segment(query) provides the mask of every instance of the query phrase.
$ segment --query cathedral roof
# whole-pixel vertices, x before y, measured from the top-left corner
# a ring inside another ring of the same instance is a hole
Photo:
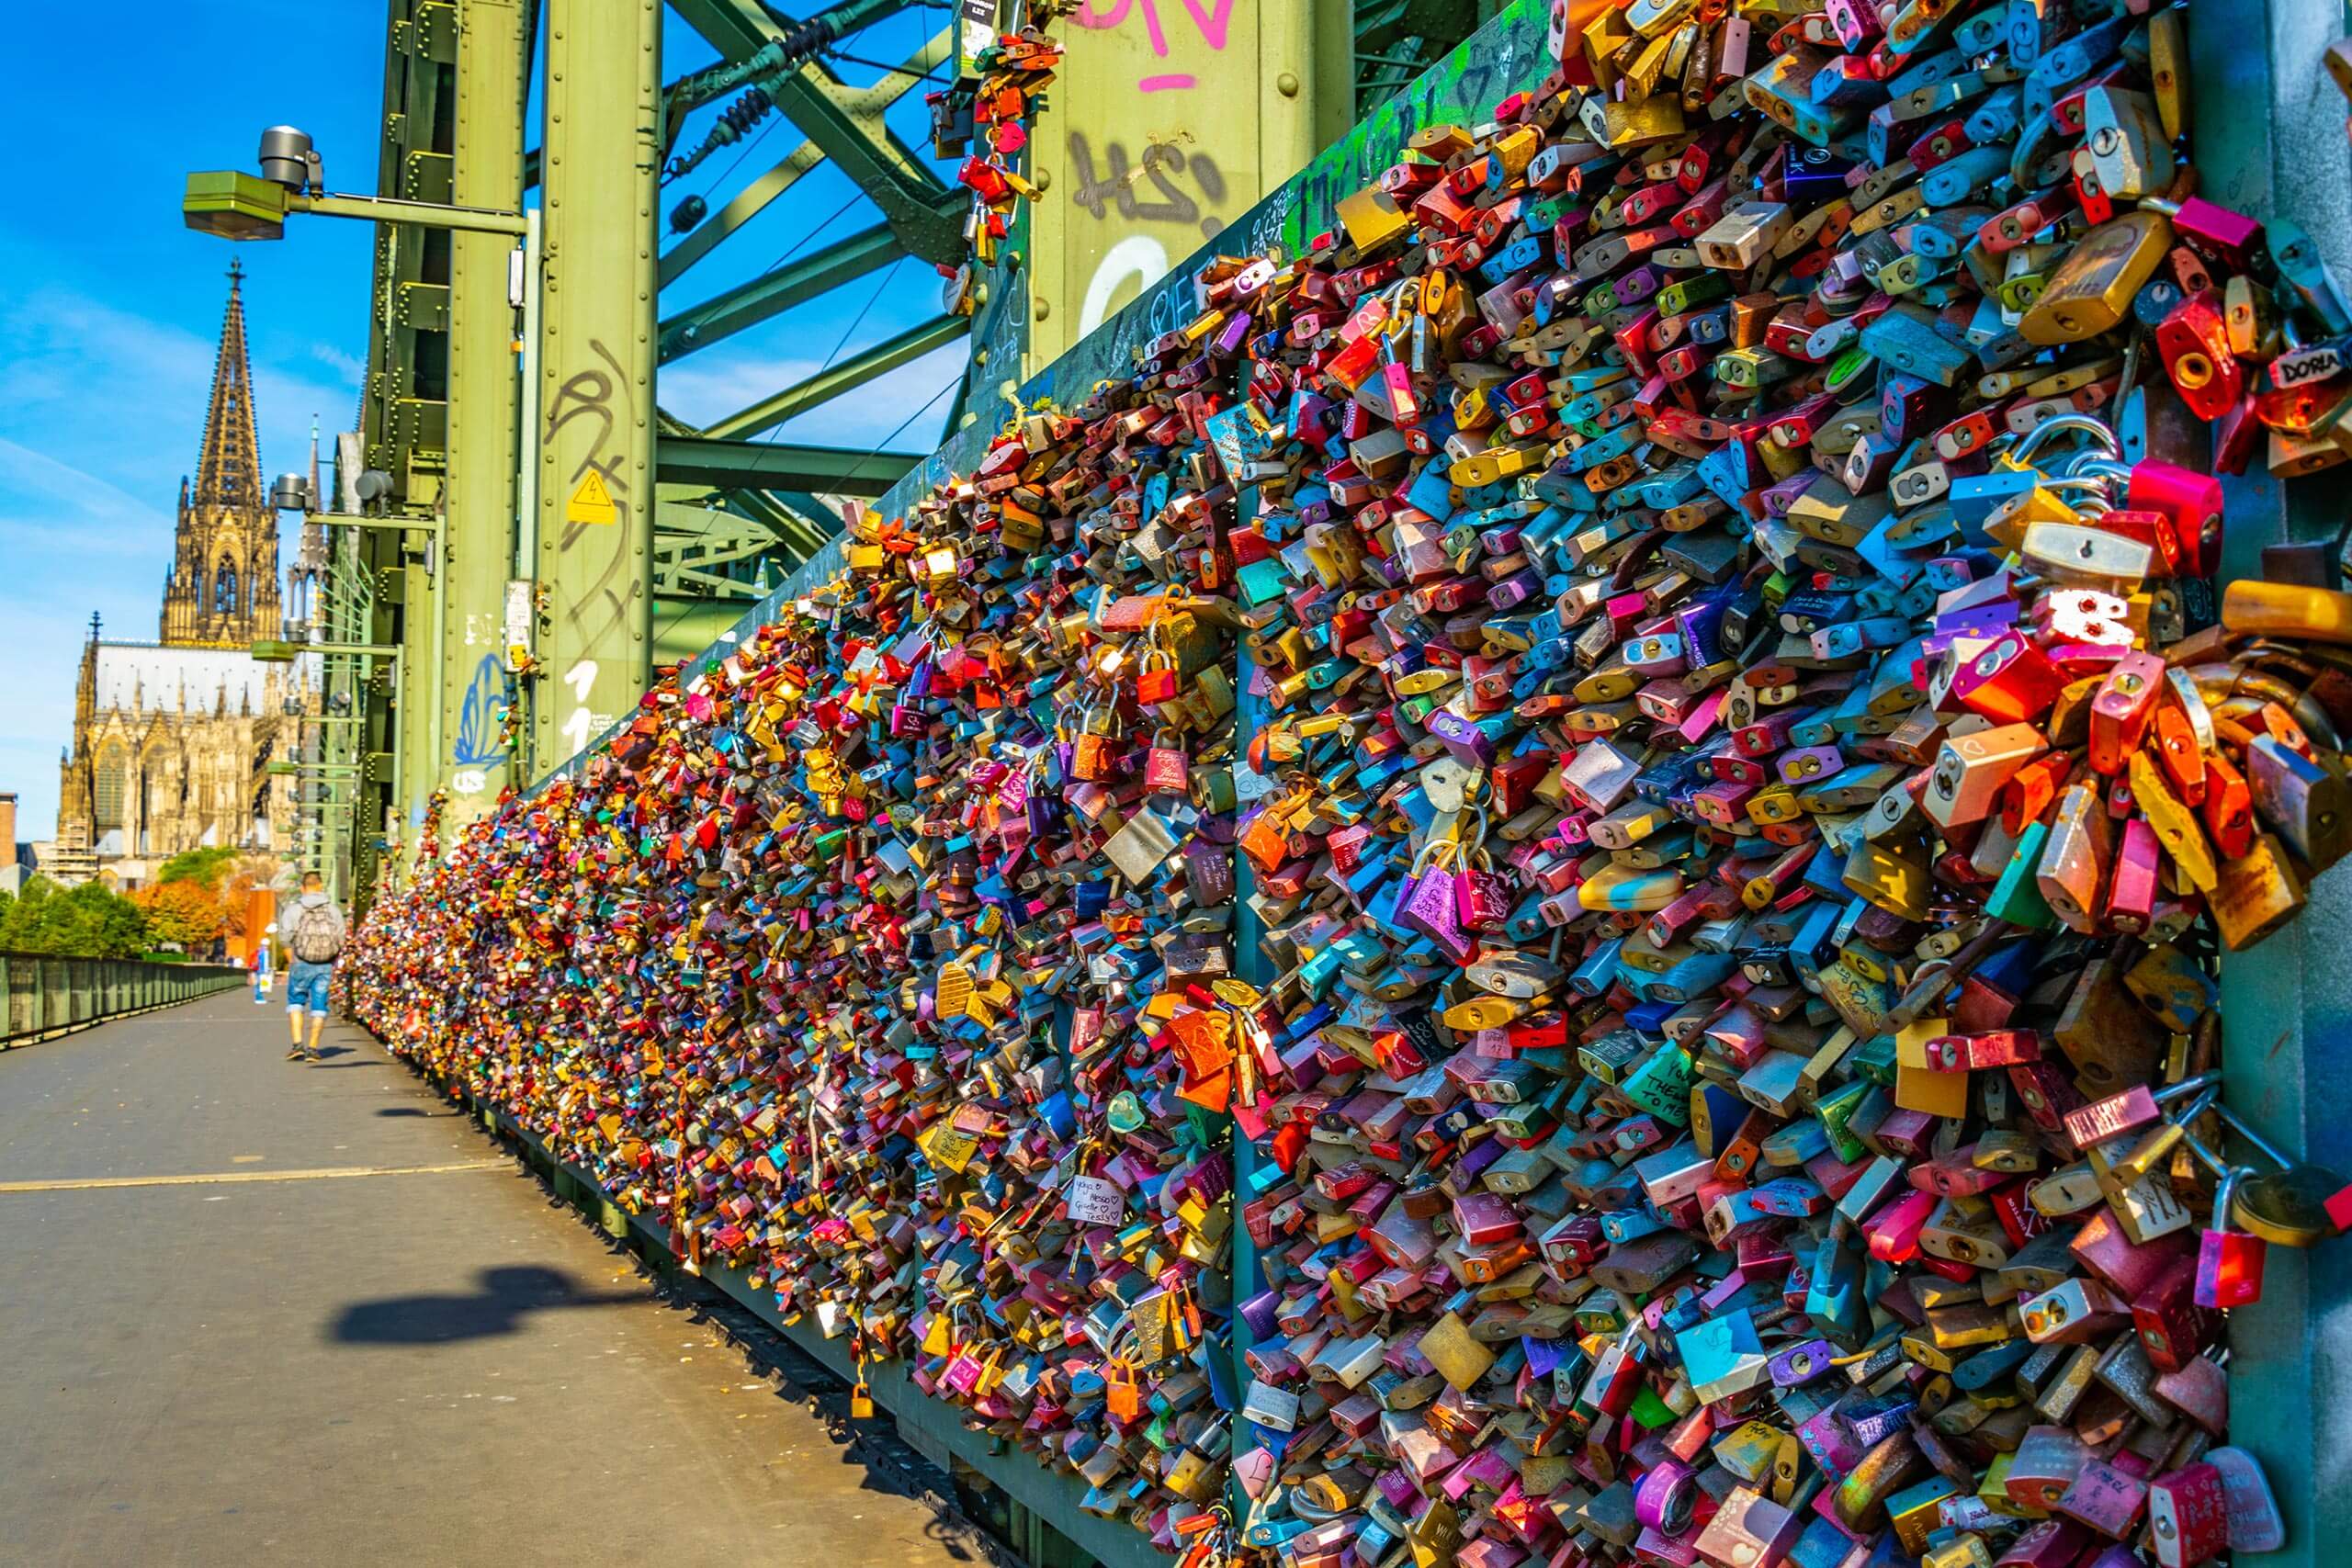
[[[101,641],[96,646],[94,705],[100,711],[110,709],[168,713],[180,707],[183,688],[189,711],[213,714],[225,689],[228,713],[263,716],[267,703],[288,683],[285,666],[258,662],[243,649],[167,647],[147,643]]]

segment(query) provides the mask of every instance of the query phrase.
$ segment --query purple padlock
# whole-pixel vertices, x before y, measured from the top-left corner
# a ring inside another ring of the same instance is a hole
[[[1495,747],[1494,737],[1476,721],[1453,713],[1447,709],[1439,709],[1430,715],[1424,725],[1430,735],[1441,741],[1454,759],[1465,767],[1482,770],[1490,765]]]
[[[1432,869],[1417,868],[1398,897],[1396,912],[1397,922],[1429,938],[1455,963],[1465,963],[1476,945],[1459,924],[1454,884],[1447,868],[1442,866]]]

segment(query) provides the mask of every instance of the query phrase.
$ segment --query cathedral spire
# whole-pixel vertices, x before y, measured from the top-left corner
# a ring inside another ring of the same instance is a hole
[[[209,406],[198,468],[194,500],[198,508],[215,507],[257,512],[263,507],[259,457],[251,389],[251,373],[241,287],[242,266],[233,261],[229,275],[231,288],[219,345]]]
[[[228,276],[231,283],[194,484],[185,490],[175,534],[175,558],[160,616],[162,639],[169,647],[241,647],[281,634],[277,517],[264,498],[240,266],[233,264]]]

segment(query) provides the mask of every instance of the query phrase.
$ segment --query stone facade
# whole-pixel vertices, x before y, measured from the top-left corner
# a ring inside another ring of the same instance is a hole
[[[264,495],[239,274],[234,269],[195,482],[182,481],[172,568],[165,578],[158,643],[106,640],[96,616],[80,664],[73,740],[62,760],[56,863],[66,876],[97,874],[129,887],[141,885],[170,855],[198,848],[286,849],[294,821],[294,779],[267,773],[272,761],[292,761],[319,701],[313,660],[266,664],[249,656],[254,641],[284,638],[277,517]]]

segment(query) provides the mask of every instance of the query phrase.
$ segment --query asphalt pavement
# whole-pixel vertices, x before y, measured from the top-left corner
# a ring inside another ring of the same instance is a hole
[[[233,991],[0,1056],[0,1564],[505,1564],[793,1562],[831,1567],[978,1562],[951,1525],[837,1440],[781,1377],[763,1374],[712,1325],[657,1294],[651,1282],[465,1118],[355,1027],[330,1025],[323,1063],[285,1061],[285,1012]]]

